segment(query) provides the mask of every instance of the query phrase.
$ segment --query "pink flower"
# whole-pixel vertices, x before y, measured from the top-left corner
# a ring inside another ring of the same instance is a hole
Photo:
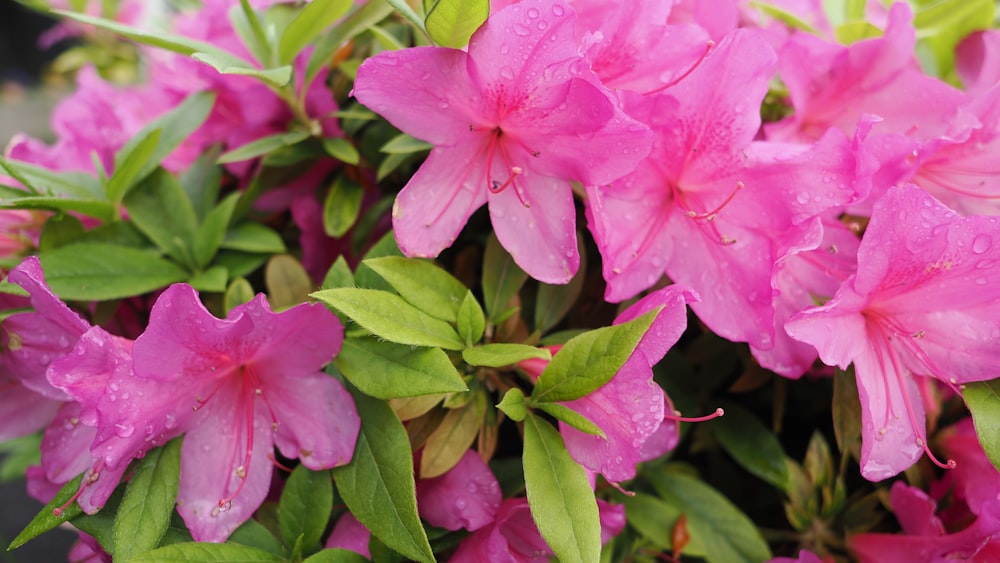
[[[955,51],[955,69],[965,87],[966,91],[974,95],[982,94],[1000,81],[1000,30],[985,30],[972,33],[959,43]]]
[[[687,304],[697,302],[698,298],[694,292],[678,286],[669,286],[646,296],[616,318],[614,324],[627,322],[657,308],[663,307],[650,328],[640,341],[632,355],[610,381],[589,395],[563,404],[576,411],[601,428],[606,437],[590,435],[560,422],[560,431],[572,458],[587,469],[600,473],[609,481],[618,482],[634,478],[636,463],[660,455],[677,445],[676,414],[665,410],[666,395],[653,380],[652,367],[662,359],[687,327]],[[528,360],[518,365],[534,378],[539,377],[547,362],[539,360]],[[662,428],[666,433],[647,444]]]
[[[417,502],[420,515],[431,525],[451,530],[465,529],[473,531],[493,522],[501,503],[502,497],[498,481],[486,464],[474,450],[468,450],[454,467],[441,476],[417,480]]]
[[[344,330],[334,315],[323,306],[303,304],[278,314],[271,312],[263,295],[232,310],[226,319],[217,319],[204,308],[192,287],[180,283],[167,289],[153,306],[148,329],[137,339],[133,348],[134,377],[177,389],[168,400],[188,412],[183,420],[169,421],[170,410],[156,412],[163,417],[152,422],[168,428],[173,424],[187,431],[182,449],[178,510],[197,541],[223,541],[234,529],[248,519],[264,499],[270,486],[274,444],[286,458],[299,458],[308,468],[319,470],[349,463],[361,423],[351,397],[339,382],[320,370],[339,351]],[[104,424],[144,426],[143,411],[140,401],[112,417]]]
[[[370,531],[349,512],[345,512],[337,521],[330,535],[325,544],[325,548],[330,549],[336,548],[349,550],[371,559],[369,544],[371,535]]]
[[[393,215],[395,233],[400,247],[407,256],[435,256],[453,242],[473,211],[488,202],[493,227],[500,241],[524,270],[542,282],[567,283],[579,265],[571,181],[602,185],[626,174],[648,153],[650,137],[647,128],[625,116],[580,55],[574,36],[575,15],[570,7],[561,1],[528,0],[495,13],[472,37],[467,52],[431,46],[383,53],[366,60],[359,69],[353,95],[401,130],[435,145],[426,161],[396,198]]]
[[[923,404],[915,377],[928,376],[950,385],[995,378],[1000,359],[1000,217],[961,217],[916,187],[892,188],[874,207],[873,215],[858,251],[858,272],[844,283],[830,302],[795,315],[784,327],[792,337],[815,346],[824,363],[845,369],[853,362],[863,410],[862,475],[871,480],[883,480],[911,466],[927,449]]]

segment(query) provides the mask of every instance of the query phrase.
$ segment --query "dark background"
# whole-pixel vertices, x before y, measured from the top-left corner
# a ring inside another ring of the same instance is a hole
[[[8,139],[14,132],[28,130],[35,135],[42,135],[47,128],[49,110],[53,96],[38,89],[41,84],[40,78],[43,67],[56,53],[40,51],[37,47],[37,39],[40,33],[52,25],[51,21],[11,0],[0,0],[0,151],[6,146]],[[69,548],[76,538],[76,533],[59,530],[48,533],[11,552],[6,552],[6,546],[42,508],[41,504],[27,496],[23,480],[0,483],[0,563],[44,563],[66,561]]]

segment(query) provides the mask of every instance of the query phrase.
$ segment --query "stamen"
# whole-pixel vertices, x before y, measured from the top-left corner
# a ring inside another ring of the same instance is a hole
[[[273,453],[267,455],[268,460],[271,461],[274,466],[288,473],[292,473],[293,469],[289,468],[278,461],[277,460]]]
[[[687,422],[692,423],[703,422],[724,416],[725,413],[723,408],[717,408],[713,414],[700,417],[683,417],[679,411],[675,411],[671,414],[665,415],[664,419],[680,422]]]
[[[503,184],[493,180],[489,188],[491,192],[497,194],[502,192],[509,186],[513,184],[515,177],[523,173],[523,169],[517,166],[513,166],[511,169],[511,174]]]
[[[698,59],[684,72],[681,75],[674,78],[664,85],[651,91],[644,93],[644,95],[650,95],[658,93],[675,85],[690,75],[707,57],[711,50],[715,45],[715,41],[709,40],[706,44],[704,50]]]
[[[735,188],[722,203],[712,210],[702,214],[699,214],[685,207],[688,216],[694,219],[704,219],[710,222],[714,220],[722,209],[732,201],[738,192],[742,190],[745,186],[742,181],[738,181]]]
[[[54,516],[61,517],[69,506],[73,503],[77,501],[87,487],[97,482],[103,469],[104,464],[104,460],[99,460],[91,470],[89,474],[83,479],[80,486],[70,499],[60,507],[54,508],[52,512]]]

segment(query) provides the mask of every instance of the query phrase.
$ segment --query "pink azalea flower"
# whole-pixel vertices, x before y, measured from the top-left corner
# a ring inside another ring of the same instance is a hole
[[[981,515],[972,525],[953,533],[947,533],[942,524],[935,514],[937,502],[921,490],[898,481],[893,484],[890,494],[890,502],[904,532],[900,534],[868,533],[849,537],[848,544],[861,563],[909,563],[915,561],[934,563],[945,563],[958,560],[986,563],[1000,559],[1000,520],[993,514]]]
[[[629,113],[651,124],[657,136],[652,154],[632,174],[610,186],[588,187],[588,220],[602,255],[608,301],[624,300],[655,284],[664,275],[697,291],[702,299],[691,307],[714,332],[730,340],[744,341],[764,351],[774,346],[772,271],[776,262],[789,253],[819,246],[823,234],[817,215],[854,198],[856,167],[847,138],[834,131],[812,146],[753,142],[760,126],[759,105],[766,91],[775,59],[773,51],[758,32],[739,30],[727,36],[690,75],[658,96],[625,96]]]
[[[609,382],[589,395],[563,404],[576,411],[601,428],[606,437],[590,435],[560,422],[560,430],[570,455],[585,468],[600,473],[609,481],[618,482],[634,478],[636,463],[660,455],[677,443],[676,415],[665,410],[665,393],[653,380],[652,366],[659,362],[686,329],[687,304],[697,302],[698,298],[694,292],[677,286],[669,286],[646,296],[616,318],[613,324],[620,324],[634,319],[649,311],[663,307],[629,359]],[[530,359],[518,365],[534,378],[539,377],[547,362]],[[645,443],[662,428],[667,432],[647,447]]]
[[[224,541],[233,530],[249,518],[266,496],[270,484],[274,444],[286,458],[297,458],[315,471],[349,463],[360,426],[353,400],[340,383],[320,370],[339,351],[344,330],[332,312],[316,304],[303,304],[278,314],[272,313],[263,295],[232,310],[226,319],[217,319],[204,308],[192,287],[180,283],[167,289],[154,304],[147,330],[137,339],[133,348],[134,377],[178,389],[168,400],[188,413],[183,420],[170,421],[171,409],[153,409],[154,426],[185,428],[177,509],[198,541]],[[105,421],[103,425],[145,427],[143,399],[137,399],[130,409],[120,400],[121,412]]]
[[[492,523],[477,530],[461,543],[450,560],[451,563],[476,563],[484,561],[499,563],[515,563],[544,562],[549,561],[553,554],[539,532],[535,524],[526,498],[511,498],[503,501]],[[602,533],[602,543],[618,535],[625,526],[624,505],[612,505],[600,499],[597,501],[600,514]]]
[[[474,450],[468,450],[454,467],[441,476],[417,480],[417,504],[421,517],[431,525],[451,530],[465,529],[473,531],[493,522],[501,503],[502,497],[498,481],[486,464]]]
[[[495,13],[471,38],[467,53],[452,48],[425,47],[382,53],[365,61],[359,69],[353,95],[401,130],[435,145],[427,160],[398,195],[393,214],[395,233],[400,247],[407,256],[433,257],[453,242],[473,211],[488,202],[492,223],[498,239],[527,273],[547,283],[567,283],[579,265],[571,181],[602,185],[626,174],[648,153],[650,137],[647,128],[625,116],[579,54],[575,36],[575,15],[571,8],[559,0],[526,0]]]
[[[858,251],[858,272],[844,283],[831,301],[793,316],[785,326],[790,336],[815,346],[824,363],[845,369],[853,362],[863,411],[862,475],[875,482],[892,476],[912,465],[927,449],[923,406],[915,377],[927,375],[949,385],[994,378],[1000,356],[1000,268],[1000,219],[993,217],[961,217],[915,186],[893,189],[875,204],[873,216]]]
[[[863,113],[874,114],[882,118],[888,131],[911,135],[918,139],[928,139],[942,135],[947,118],[966,97],[963,93],[943,82],[922,72],[914,55],[915,33],[912,23],[913,13],[906,2],[898,2],[892,6],[883,36],[844,46],[824,40],[806,32],[796,33],[783,47],[780,54],[780,74],[787,87],[795,111],[789,118],[765,127],[769,139],[807,142],[820,138],[830,127],[836,127],[850,135]]]

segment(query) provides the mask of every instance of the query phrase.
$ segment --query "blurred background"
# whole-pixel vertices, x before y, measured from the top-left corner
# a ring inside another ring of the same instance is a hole
[[[64,82],[45,79],[45,69],[67,46],[62,43],[44,51],[38,44],[41,34],[53,26],[54,21],[11,0],[0,0],[0,150],[4,149],[13,134],[21,132],[50,141],[49,116],[55,103],[72,88]],[[41,563],[66,561],[70,546],[76,540],[76,534],[68,531],[47,534],[12,552],[6,552],[6,546],[42,508],[42,504],[26,495],[24,478],[0,481],[0,563]],[[0,458],[8,455],[0,450]]]

